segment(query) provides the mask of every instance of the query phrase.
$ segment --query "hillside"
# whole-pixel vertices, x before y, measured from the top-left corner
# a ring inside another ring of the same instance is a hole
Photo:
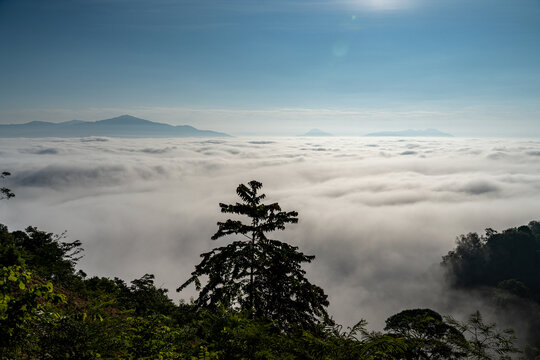
[[[167,124],[149,121],[128,115],[123,115],[114,118],[91,122],[75,120],[59,123],[37,121],[21,124],[0,125],[0,137],[6,138],[25,137],[33,138],[40,137],[81,137],[96,136],[119,137],[132,137],[136,138],[147,137],[230,137],[230,135],[224,133],[208,130],[201,130],[189,125],[179,125],[175,126]]]

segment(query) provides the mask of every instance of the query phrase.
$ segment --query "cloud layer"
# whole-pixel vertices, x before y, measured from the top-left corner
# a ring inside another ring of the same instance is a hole
[[[430,307],[445,313],[459,314],[475,311],[481,300],[450,291],[444,286],[438,265],[442,256],[452,249],[457,235],[486,228],[502,229],[539,219],[540,199],[540,141],[528,140],[353,138],[240,138],[223,140],[185,139],[129,139],[89,138],[85,139],[0,139],[0,169],[13,173],[5,185],[16,193],[16,199],[0,202],[0,221],[17,230],[31,224],[52,232],[67,230],[69,238],[82,240],[86,253],[79,266],[92,275],[119,276],[129,281],[146,273],[156,273],[157,284],[173,290],[186,279],[199,259],[199,254],[220,244],[209,239],[216,229],[215,223],[225,218],[219,213],[218,202],[236,202],[235,187],[254,178],[262,182],[269,201],[278,201],[284,209],[299,211],[300,222],[273,236],[298,245],[303,252],[318,256],[307,270],[310,279],[325,289],[331,298],[330,314],[346,325],[365,317],[375,328],[381,328],[385,318],[405,308]],[[195,295],[193,288],[179,295],[185,298]]]

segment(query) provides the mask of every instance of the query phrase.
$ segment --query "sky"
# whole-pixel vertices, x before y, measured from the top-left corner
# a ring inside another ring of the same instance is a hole
[[[0,0],[0,124],[34,121],[98,120],[128,114],[159,122],[182,124],[240,135],[295,135],[316,127],[338,135],[362,135],[371,131],[434,128],[459,136],[540,137],[540,3],[536,0],[271,0],[180,0],[50,0],[46,1]]]
[[[0,139],[0,167],[13,173],[0,184],[15,192],[15,198],[0,202],[0,222],[15,230],[36,226],[42,230],[59,234],[67,230],[65,241],[81,240],[85,252],[78,266],[90,276],[120,277],[128,282],[150,272],[156,275],[156,286],[168,288],[173,299],[188,299],[197,294],[193,286],[178,294],[174,290],[187,279],[201,259],[200,254],[227,243],[232,238],[210,239],[217,230],[216,222],[226,220],[229,216],[220,213],[219,204],[240,201],[235,192],[237,185],[254,179],[263,182],[266,203],[278,202],[284,211],[299,211],[299,223],[269,234],[271,238],[287,242],[306,254],[315,255],[316,259],[305,267],[309,281],[323,288],[329,296],[329,312],[339,324],[352,325],[363,318],[369,322],[371,329],[381,330],[387,317],[405,309],[428,308],[463,320],[477,309],[491,321],[520,330],[513,313],[492,310],[475,292],[460,293],[447,288],[439,265],[443,256],[454,248],[457,236],[490,228],[500,231],[539,219],[540,189],[540,139],[479,139],[475,141],[459,138],[415,139],[340,137],[325,138],[285,137],[206,139],[124,139],[100,138]]]

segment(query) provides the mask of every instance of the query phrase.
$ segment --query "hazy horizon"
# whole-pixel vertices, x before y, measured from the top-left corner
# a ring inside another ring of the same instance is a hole
[[[375,131],[358,135],[353,133],[341,134],[330,133],[318,128],[309,128],[302,133],[281,135],[277,134],[246,133],[234,134],[224,134],[236,137],[256,138],[275,137],[292,137],[297,136],[318,138],[321,137],[359,137],[364,136],[379,137],[414,138],[436,138],[455,137],[475,139],[476,138],[499,138],[504,139],[508,138],[537,139],[533,136],[509,136],[503,137],[486,135],[473,137],[467,136],[458,136],[433,128],[413,128],[389,129],[382,131]],[[91,123],[98,123],[102,121],[124,118],[132,118],[146,120],[158,124],[164,124],[174,126],[185,126],[190,124],[175,124],[164,122],[158,122],[147,119],[143,119],[135,117],[129,114],[123,114],[107,119],[103,119],[85,120],[75,119],[64,121],[50,121],[46,123],[59,124],[69,123],[73,121]],[[163,139],[163,136],[153,136],[151,132],[145,133],[145,129],[141,129],[140,134],[136,136],[131,135],[105,135],[103,136],[129,138]],[[8,136],[8,138],[18,138],[22,139],[29,138],[39,138],[39,136],[27,136],[21,135],[19,136]],[[30,125],[36,121],[43,122],[39,120],[38,120],[18,124],[12,123],[0,125]],[[43,136],[45,138],[52,138],[57,137],[62,138],[78,136],[67,136],[59,134],[56,136],[53,135]],[[87,137],[100,136],[102,135],[83,135],[82,138]],[[199,130],[213,130],[211,129],[196,129]],[[130,125],[124,125],[127,129]],[[316,131],[314,135],[309,133]],[[434,131],[442,134],[432,133]],[[427,134],[422,134],[422,132],[427,132]]]
[[[69,136],[64,132],[69,128],[49,128],[46,135],[43,133],[44,129],[39,127],[29,132],[21,134],[20,131],[17,135],[3,136],[0,133],[0,138],[4,137],[11,138],[52,138],[104,136],[131,138],[163,138],[164,136],[155,136],[153,131],[148,128],[144,128],[136,129],[137,136],[130,133],[131,120],[144,120],[152,122],[153,124],[164,124],[174,126],[184,126],[189,124],[176,125],[168,123],[156,122],[149,119],[143,119],[135,117],[129,114],[124,114],[108,119],[99,119],[83,121],[84,120],[74,119],[66,121],[53,121],[44,123],[69,126],[72,130],[83,123],[92,124],[99,124],[106,121],[118,120],[122,120],[123,123],[116,123],[124,129],[125,135],[121,135],[121,128],[115,128],[116,134],[110,130],[103,129],[99,134],[89,135],[84,131],[79,134],[75,131],[68,132]],[[359,136],[380,136],[385,137],[391,136],[400,137],[428,137],[432,138],[441,137],[452,137],[455,135],[439,131],[439,129],[428,128],[426,129],[404,129],[373,132],[364,134]],[[310,128],[302,134],[288,134],[284,136],[302,136],[307,137],[336,136],[358,136],[353,134],[334,134],[326,132],[316,128]],[[258,133],[254,135],[249,133],[239,134],[226,134],[222,133],[222,135],[230,136],[259,137],[271,136],[278,137],[283,136],[277,134],[271,135]],[[40,126],[44,121],[32,121],[19,124],[0,124],[0,131],[3,125],[25,125],[27,130],[31,130],[28,126]],[[196,129],[199,130],[211,130],[209,129]],[[195,135],[189,135],[187,137],[192,137]],[[131,127],[131,131],[136,130]],[[175,137],[171,132],[171,137]]]

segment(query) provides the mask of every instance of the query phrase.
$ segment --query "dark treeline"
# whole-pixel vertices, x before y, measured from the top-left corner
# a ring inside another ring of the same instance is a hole
[[[75,266],[82,253],[81,241],[66,242],[64,237],[29,227],[24,231],[11,231],[4,225],[0,225],[0,359],[407,359],[507,359],[521,357],[535,358],[531,349],[526,353],[517,349],[513,331],[499,329],[493,324],[486,324],[478,311],[462,322],[428,309],[408,309],[388,318],[382,332],[369,331],[363,320],[347,330],[333,321],[326,312],[328,301],[323,289],[309,282],[301,265],[315,258],[300,252],[297,247],[269,238],[268,234],[297,222],[297,212],[283,212],[277,203],[263,204],[264,195],[257,192],[263,185],[253,181],[236,189],[241,201],[235,204],[219,204],[223,213],[243,215],[250,220],[246,223],[236,220],[220,222],[213,239],[236,234],[240,239],[201,255],[201,262],[178,290],[195,283],[200,295],[191,303],[174,303],[167,295],[167,290],[155,287],[153,275],[147,274],[128,283],[118,278],[89,277]],[[538,278],[517,269],[500,272],[500,279],[487,271],[501,261],[490,252],[515,254],[515,247],[500,244],[511,238],[506,232],[513,232],[528,245],[531,238],[539,244],[538,222],[527,227],[506,231],[497,237],[495,231],[482,238],[471,234],[460,238],[457,248],[445,257],[443,262],[456,286],[471,287],[486,285],[530,301],[538,301]],[[534,266],[523,258],[516,266]],[[473,272],[475,277],[468,281],[467,272]]]
[[[486,229],[485,236],[472,233],[458,237],[456,248],[443,257],[443,264],[450,284],[455,288],[467,290],[478,290],[483,292],[488,303],[496,309],[500,314],[507,314],[522,323],[528,329],[526,342],[537,347],[540,346],[540,279],[540,222],[533,221],[528,224],[498,232],[492,229]]]

